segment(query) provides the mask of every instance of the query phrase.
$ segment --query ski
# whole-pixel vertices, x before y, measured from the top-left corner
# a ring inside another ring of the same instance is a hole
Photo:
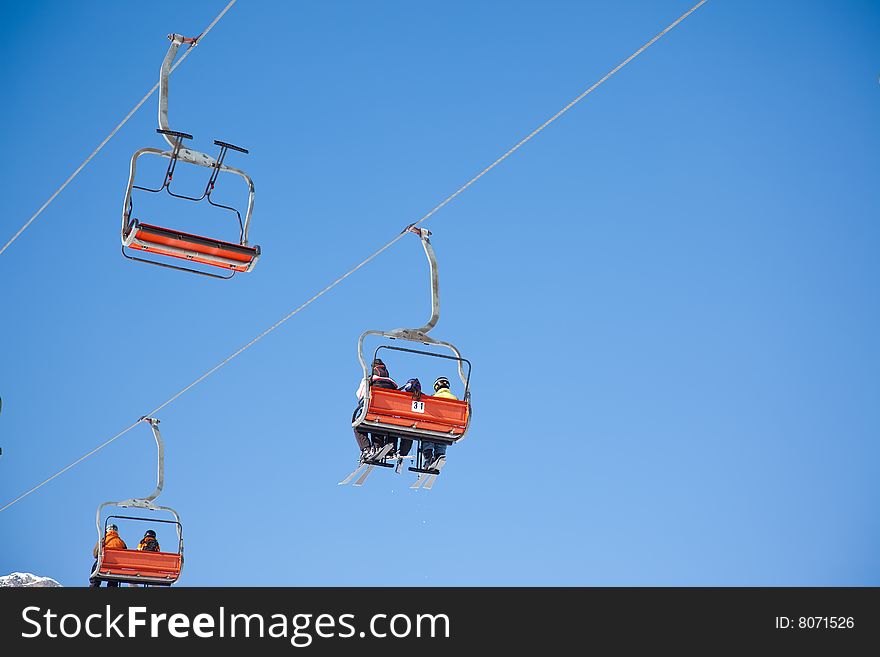
[[[418,478],[409,488],[415,490],[423,487],[424,490],[431,490],[440,471],[445,464],[445,455],[440,455],[432,464],[433,468],[426,467],[424,468],[410,468],[410,470],[418,473]]]
[[[375,469],[376,465],[382,465],[385,458],[395,445],[391,444],[386,444],[375,456],[367,460],[364,464],[368,466],[361,476],[354,482],[353,486],[362,486],[371,472]]]
[[[382,461],[393,448],[395,446],[392,444],[386,444],[376,455],[367,460],[367,462],[377,462]]]
[[[339,485],[346,485],[356,476],[357,476],[366,465],[366,464],[362,463],[352,472],[344,479],[337,484]]]
[[[353,485],[357,487],[362,486],[365,482],[370,473],[375,469],[375,465],[370,464],[359,478],[355,481]]]
[[[440,472],[445,464],[445,455],[442,455],[434,461],[435,466],[433,469],[437,471],[437,474],[433,474],[429,475],[425,484],[424,485],[424,490],[431,490]]]
[[[361,474],[361,476],[354,485],[358,486],[363,484],[369,473],[373,468],[375,463],[383,460],[394,446],[390,444],[384,446],[375,456],[359,464],[357,468],[352,472],[348,476],[338,483],[338,485],[346,485],[352,481],[355,477]],[[361,473],[366,467],[366,472]]]

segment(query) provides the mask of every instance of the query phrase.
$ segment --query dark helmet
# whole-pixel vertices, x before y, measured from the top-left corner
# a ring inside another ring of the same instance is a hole
[[[154,530],[150,529],[145,532],[144,538],[150,537],[155,538],[156,538],[156,533]]]
[[[373,362],[373,374],[384,377],[390,377],[386,366],[381,359],[376,358]]]
[[[433,385],[435,392],[440,390],[442,388],[449,388],[450,384],[449,380],[445,377],[440,377],[436,379]]]

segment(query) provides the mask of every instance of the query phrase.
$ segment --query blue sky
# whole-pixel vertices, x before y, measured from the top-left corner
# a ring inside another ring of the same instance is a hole
[[[424,258],[416,238],[405,239],[159,414],[167,447],[166,486],[160,501],[180,511],[186,535],[185,585],[878,585],[880,422],[877,196],[880,146],[880,12],[872,2],[710,2],[502,165],[427,222],[440,260],[442,316],[433,336],[454,342],[473,364],[473,424],[431,493],[408,491],[412,476],[376,472],[362,489],[335,486],[357,459],[349,422],[359,378],[356,339],[363,330],[421,325],[429,314]],[[225,283],[130,263],[119,255],[120,212],[131,153],[157,145],[154,96],[0,260],[4,296],[0,360],[0,507],[112,436],[205,372],[416,220],[691,6],[693,2],[240,2],[172,76],[170,124],[195,136],[194,147],[212,152],[215,137],[251,149],[228,160],[252,174],[258,192],[251,237],[264,251],[256,270]],[[157,80],[169,32],[197,35],[225,2],[120,3],[86,2],[0,5],[0,77],[6,90],[1,241],[5,242]],[[154,483],[155,453],[145,424],[0,514],[0,574],[28,570],[73,587],[86,584],[99,502],[148,494]],[[161,226],[201,220],[170,200],[149,207]],[[406,363],[392,376],[433,381],[433,364]],[[237,179],[223,186],[224,199],[242,200]]]

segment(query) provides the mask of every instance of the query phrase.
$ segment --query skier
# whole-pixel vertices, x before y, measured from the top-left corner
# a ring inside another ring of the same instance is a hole
[[[370,434],[354,430],[355,438],[361,451],[360,457],[361,461],[367,460],[376,453],[384,446],[386,437],[382,435]],[[397,390],[397,384],[390,376],[384,362],[377,357],[372,364],[371,386],[376,387]],[[356,394],[359,401],[352,417],[352,423],[359,416],[363,408],[366,391],[366,380],[362,379]],[[369,437],[372,436],[372,444]]]
[[[127,549],[125,542],[119,537],[117,525],[111,523],[107,528],[104,538],[96,543],[93,551],[93,555],[95,559],[91,572],[92,574],[89,579],[89,587],[100,587],[101,582],[96,576],[96,571],[98,563],[98,556],[101,542],[105,548],[116,549]],[[119,581],[108,580],[107,587],[119,587]]]
[[[447,446],[445,443],[422,440],[422,453],[424,468],[430,470],[436,469],[437,462],[441,457],[445,457]],[[433,396],[437,397],[457,400],[458,398],[451,392],[449,380],[445,377],[438,377],[435,381],[433,387],[435,392]]]
[[[146,531],[144,536],[138,545],[136,550],[143,551],[160,552],[160,547],[156,537],[156,532],[151,529]]]

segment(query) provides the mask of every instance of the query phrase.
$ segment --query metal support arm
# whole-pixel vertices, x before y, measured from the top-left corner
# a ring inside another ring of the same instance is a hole
[[[172,41],[170,45],[160,69],[159,94],[158,121],[160,130],[169,131],[168,108],[169,78],[173,62],[180,46],[184,43],[194,44],[196,39],[190,39],[177,34],[171,34],[167,37]],[[164,134],[163,136],[172,148],[175,146],[175,142],[170,135]]]
[[[429,238],[431,232],[427,229],[412,226],[407,229],[417,235],[421,238],[422,245],[429,263],[431,288],[432,310],[432,315],[426,324],[422,328],[408,330],[421,334],[426,334],[438,323],[440,312],[439,285],[439,277],[438,266],[435,253]],[[403,331],[407,329],[398,329],[398,331]]]

